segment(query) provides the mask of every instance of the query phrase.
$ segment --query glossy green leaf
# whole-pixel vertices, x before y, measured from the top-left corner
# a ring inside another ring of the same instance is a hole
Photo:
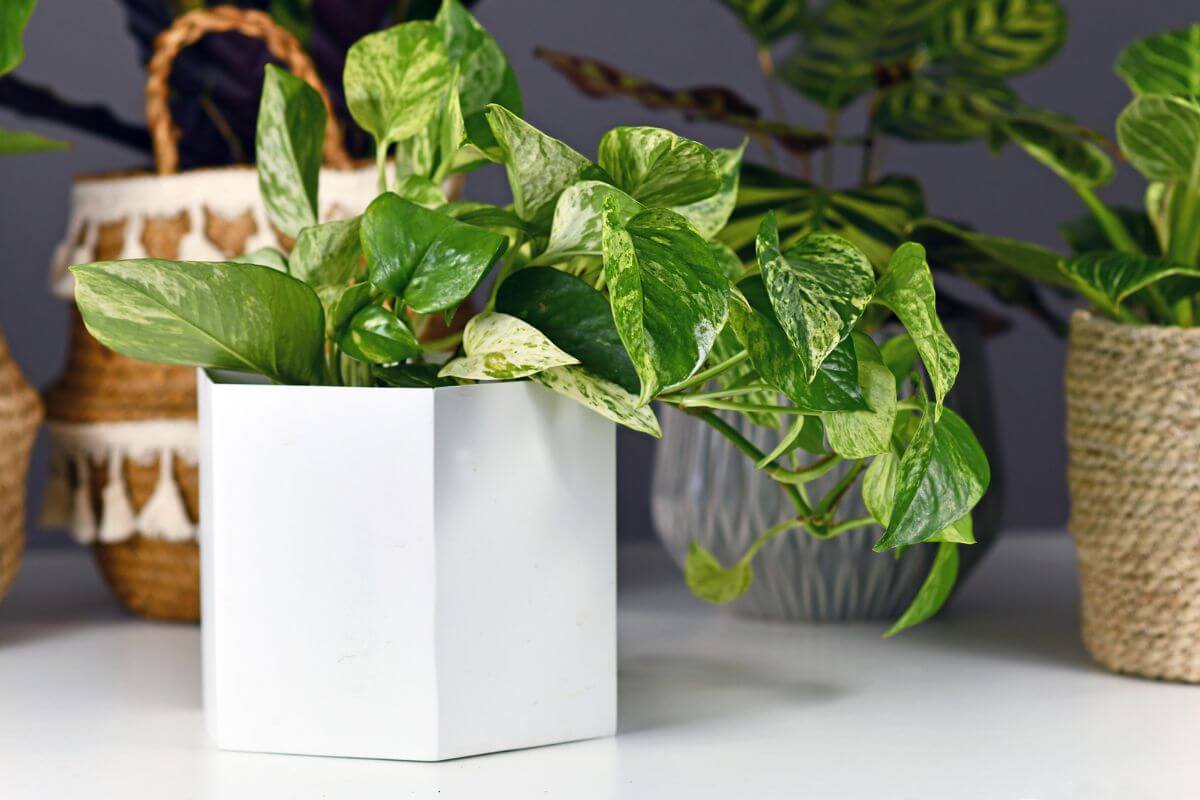
[[[746,273],[747,269],[735,252],[726,245],[720,242],[711,240],[707,243],[721,272],[732,282],[738,280]]]
[[[496,311],[520,318],[544,334],[557,346],[578,360],[588,371],[633,393],[638,393],[640,382],[617,331],[608,299],[581,279],[556,269],[544,267],[531,267],[514,272],[500,287],[496,297]]]
[[[826,358],[851,331],[867,306],[875,289],[874,271],[867,257],[850,243],[837,235],[817,232],[809,234],[785,250],[781,250],[775,216],[772,212],[764,217],[758,236],[756,249],[758,261],[775,314],[800,360],[800,367],[806,379],[811,381]]]
[[[411,363],[386,366],[372,366],[371,375],[382,385],[397,388],[432,388],[457,385],[453,380],[440,378],[438,374],[440,367],[434,364]]]
[[[892,509],[884,536],[875,544],[875,550],[880,551],[927,540],[969,513],[986,491],[990,481],[990,469],[986,456],[969,426],[953,410],[945,409],[937,420],[932,414],[924,415],[911,441],[899,459]]]
[[[1200,289],[1200,268],[1171,262],[1164,259],[1112,251],[1087,253],[1063,262],[1064,273],[1070,277],[1080,292],[1099,308],[1115,318],[1122,302],[1141,290],[1159,283],[1169,278],[1188,278],[1185,288]]]
[[[935,63],[945,64],[957,70],[996,77],[1004,77],[1023,73],[1049,61],[1058,51],[1065,40],[1067,25],[1066,13],[1059,0],[972,0],[968,2],[928,3],[944,9],[933,18],[927,33],[928,58]]]
[[[768,45],[799,28],[807,14],[807,0],[721,0],[721,3],[737,16],[741,23],[760,45]]]
[[[597,181],[581,181],[566,188],[559,197],[556,204],[548,243],[544,252],[530,262],[536,265],[557,264],[578,256],[602,254],[603,214],[606,202],[611,199],[619,221],[624,224],[646,208],[624,192],[608,183]]]
[[[287,257],[280,251],[272,247],[262,247],[232,258],[232,262],[238,263],[255,264],[267,267],[286,274],[290,274]]]
[[[949,542],[957,544],[971,545],[976,543],[974,532],[973,518],[971,514],[967,514],[926,541],[933,542]]]
[[[720,188],[711,195],[688,204],[675,206],[673,210],[686,218],[705,239],[712,239],[724,228],[736,206],[741,168],[747,141],[746,139],[738,148],[713,150],[721,178]]]
[[[863,410],[867,408],[859,383],[857,360],[852,342],[847,338],[827,357],[813,380],[808,381],[792,348],[776,317],[760,275],[752,275],[740,281],[730,306],[730,322],[738,338],[749,353],[751,363],[765,381],[788,397],[798,408],[812,412]]]
[[[458,68],[462,111],[464,116],[480,112],[499,94],[504,81],[507,62],[503,52],[493,38],[462,5],[458,0],[444,0],[435,19],[435,25],[440,29],[450,63]]]
[[[957,579],[959,560],[957,549],[959,545],[949,542],[944,542],[939,545],[928,575],[910,606],[901,617],[884,636],[889,637],[929,619],[939,611],[949,597]]]
[[[1108,183],[1114,175],[1114,169],[1111,159],[1094,143],[1060,127],[1032,119],[1015,119],[1004,124],[1003,129],[1009,138],[1020,146],[1035,159],[1049,168],[1072,185],[1094,188]]]
[[[559,348],[543,333],[525,321],[511,315],[494,312],[484,312],[472,318],[464,330],[463,347],[466,355],[448,362],[439,373],[439,377],[451,377],[474,380],[508,380],[524,377],[556,367],[578,364],[579,360]]]
[[[487,120],[498,145],[500,161],[505,165],[517,215],[528,222],[543,224],[550,222],[558,198],[567,187],[581,180],[606,180],[607,176],[600,168],[562,142],[546,135],[501,106],[490,105],[487,112]]]
[[[458,86],[453,73],[429,125],[396,145],[394,157],[399,178],[394,189],[398,194],[428,207],[436,207],[429,201],[432,196],[429,186],[441,197],[441,203],[445,202],[438,184],[453,170],[467,140],[465,122],[459,98]]]
[[[424,130],[433,120],[445,101],[445,90],[451,80],[452,73],[441,30],[432,23],[419,21],[406,23],[362,37],[346,53],[344,77],[347,105],[355,121],[382,145],[403,141]]]
[[[690,204],[714,195],[722,188],[722,167],[713,151],[701,144],[661,128],[642,126],[613,128],[602,137],[598,150],[598,163],[611,177],[616,186],[645,205],[666,207]]]
[[[1134,99],[1117,118],[1117,131],[1119,146],[1132,165],[1151,181],[1185,181],[1195,186],[1200,185],[1200,109],[1194,101],[1155,96],[1143,96]]]
[[[729,568],[723,567],[714,555],[693,540],[690,545],[684,567],[685,579],[689,588],[696,597],[709,603],[720,604],[731,602],[744,594],[752,584],[754,576],[750,563],[741,561]]]
[[[831,449],[836,453],[848,459],[860,459],[888,451],[896,413],[897,399],[896,378],[885,363],[880,350],[867,335],[855,332],[851,337],[857,358],[860,384],[867,409],[854,411],[830,412],[821,416]]]
[[[234,263],[173,262],[150,259],[91,263],[70,268],[76,279],[76,302],[90,333],[105,346],[125,356],[149,361],[255,372],[283,384],[320,384],[323,368],[324,315],[316,294],[304,283],[267,267]]]
[[[1115,64],[1115,72],[1126,81],[1133,92],[1140,95],[1161,95],[1181,97],[1200,97],[1200,24],[1192,24],[1184,28],[1139,40],[1122,51]]]
[[[887,270],[879,281],[874,301],[888,308],[897,316],[912,338],[933,387],[936,402],[935,417],[939,415],[943,399],[953,385],[959,369],[959,353],[953,342],[946,333],[936,311],[936,299],[932,275],[926,261],[923,247],[915,243],[906,243],[896,250]]]
[[[915,345],[911,337],[906,334],[901,334],[890,338],[880,345],[881,358],[899,385],[915,370],[917,355]]]
[[[369,283],[359,283],[354,285],[326,286],[318,289],[317,293],[325,312],[326,339],[339,339],[351,319],[371,301],[372,288]]]
[[[36,5],[36,0],[3,0],[0,4],[0,75],[3,75],[16,67],[24,59],[23,34]]]
[[[580,366],[566,366],[546,370],[532,375],[531,379],[550,389],[574,400],[610,420],[634,430],[648,434],[656,438],[662,438],[661,430],[652,408],[647,405],[639,406],[637,395],[628,392],[616,384],[595,376]]]
[[[890,522],[896,490],[900,459],[892,450],[879,454],[872,462],[863,476],[862,485],[862,493],[864,504],[874,520],[882,526],[886,528]],[[975,544],[972,515],[968,514],[924,541],[930,542],[945,541],[963,544]]]
[[[295,238],[302,229],[317,223],[317,195],[327,111],[316,91],[304,81],[273,65],[267,65],[259,110],[255,148],[259,189],[271,223],[285,235]]]
[[[300,231],[289,260],[289,268],[292,275],[304,281],[315,288],[343,284],[357,274],[361,259],[360,230],[361,216],[349,219],[333,221],[307,227]]]
[[[472,292],[507,247],[507,239],[501,235],[458,221],[447,215],[426,209],[391,193],[385,193],[375,199],[364,214],[360,232],[363,251],[366,255],[371,282],[382,291],[402,297],[407,304],[420,313],[432,313],[454,307]]]
[[[439,209],[446,204],[446,198],[439,184],[428,178],[421,175],[406,175],[397,181],[392,191],[401,198],[428,209]]]
[[[62,150],[69,148],[69,144],[65,142],[47,138],[33,132],[0,130],[0,155],[17,155],[29,153]]]
[[[883,90],[878,97],[874,122],[879,131],[895,137],[911,141],[966,141],[987,136],[998,121],[1020,110],[1021,106],[1015,94],[1001,82],[990,78],[951,73],[925,72],[908,81],[902,82]]]
[[[730,285],[707,244],[682,217],[666,209],[650,209],[623,223],[614,203],[610,200],[605,209],[603,238],[604,270],[616,327],[641,381],[640,405],[648,403],[659,391],[688,379],[702,364],[727,318]]]
[[[339,339],[339,344],[345,354],[357,360],[374,364],[392,364],[421,354],[421,346],[410,328],[392,312],[377,305],[367,305],[354,314]]]

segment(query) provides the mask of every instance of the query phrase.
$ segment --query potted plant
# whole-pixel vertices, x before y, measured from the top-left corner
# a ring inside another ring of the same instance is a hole
[[[704,600],[727,603],[753,583],[755,550],[793,528],[830,539],[867,521],[834,522],[838,508],[860,474],[871,518],[886,527],[876,549],[933,548],[937,553],[923,590],[892,630],[901,630],[934,614],[954,583],[960,545],[973,542],[970,512],[987,488],[990,467],[971,430],[943,401],[958,372],[959,354],[937,319],[932,276],[919,244],[900,246],[881,275],[857,247],[837,235],[817,233],[784,247],[773,216],[765,216],[751,269],[714,238],[734,206],[738,158],[658,128],[618,127],[603,136],[594,162],[493,102],[482,115],[486,132],[465,122],[459,94],[479,91],[495,55],[475,20],[449,0],[464,36],[447,43],[429,23],[409,23],[363,38],[348,54],[345,82],[354,119],[375,138],[381,194],[356,218],[304,226],[290,256],[261,264],[136,260],[75,265],[77,301],[89,330],[110,348],[130,356],[204,368],[200,378],[205,695],[210,728],[223,748],[437,760],[611,733],[615,725],[614,423],[659,436],[654,400],[709,423],[778,483],[795,508],[728,567],[695,542],[688,560],[687,583]],[[271,68],[263,90],[258,167],[268,208],[305,209],[314,203],[323,113],[309,86]],[[430,197],[409,166],[415,158],[450,164],[482,158],[504,165],[514,200],[508,208]],[[414,335],[423,318],[453,314],[496,268],[483,311],[471,318],[448,359]],[[790,433],[774,452],[763,454],[715,413],[729,409],[787,415]],[[910,331],[878,346],[859,329],[891,313]],[[821,498],[807,495],[807,482],[846,461],[853,474]],[[791,461],[797,447],[824,451],[808,468]]]
[[[1118,56],[1115,67],[1135,96],[1115,121],[1120,156],[1147,180],[1144,210],[1104,204],[1096,192],[1114,176],[1113,159],[1090,137],[1080,137],[1042,120],[1012,119],[997,132],[997,139],[1012,141],[1063,178],[1084,202],[1089,214],[1061,227],[1073,253],[1065,257],[1040,247],[927,222],[913,232],[923,238],[942,238],[994,253],[1013,272],[1081,297],[1090,307],[1071,317],[1066,373],[1068,476],[1071,498],[1070,527],[1079,553],[1083,641],[1094,658],[1109,669],[1150,677],[1200,682],[1200,630],[1192,620],[1200,603],[1200,562],[1195,545],[1194,510],[1199,499],[1192,476],[1200,446],[1196,431],[1197,304],[1200,281],[1200,114],[1194,98],[1200,83],[1200,25],[1136,41]]]
[[[984,0],[871,3],[832,0],[819,6],[784,0],[770,3],[724,2],[754,43],[772,104],[769,118],[734,90],[722,87],[668,87],[591,58],[546,49],[538,53],[589,97],[629,96],[652,109],[667,109],[743,131],[761,145],[767,161],[743,166],[735,211],[718,238],[746,261],[753,261],[755,237],[764,214],[774,208],[785,245],[815,231],[837,232],[861,248],[879,272],[885,269],[909,224],[926,216],[924,192],[916,178],[885,170],[889,142],[961,142],[984,138],[1010,117],[1052,118],[1022,102],[1008,84],[1011,78],[1042,65],[1055,55],[1066,36],[1066,14],[1057,0],[1007,4]],[[928,569],[930,554],[919,550],[887,562],[871,557],[877,531],[872,525],[828,542],[797,537],[775,540],[761,552],[762,580],[733,607],[738,614],[793,619],[857,619],[893,616],[910,603]],[[761,473],[748,468],[726,440],[689,418],[670,418],[656,456],[653,499],[656,528],[671,554],[682,565],[693,536],[723,555],[740,552],[754,535],[755,526],[785,518],[790,508]],[[947,402],[971,422],[994,461],[996,450],[983,336],[996,328],[994,318],[961,299],[942,297],[946,326],[964,353],[964,380]],[[934,270],[969,276],[1006,302],[1021,304],[1056,329],[1066,327],[1024,276],[1004,269],[987,253],[933,237],[924,241]],[[999,533],[1002,487],[995,487],[975,516],[979,546],[964,556],[964,572],[972,567]],[[770,451],[787,430],[786,421],[730,415],[726,419],[760,447]],[[826,117],[821,127],[805,127],[788,118],[782,96],[789,89]],[[856,104],[866,105],[864,128],[842,132],[847,111]],[[834,165],[857,150],[860,157],[856,175],[837,176]],[[838,466],[816,482],[825,489],[835,486],[850,467]],[[843,511],[846,519],[862,516],[866,509],[848,500]],[[773,53],[787,47],[777,67]]]

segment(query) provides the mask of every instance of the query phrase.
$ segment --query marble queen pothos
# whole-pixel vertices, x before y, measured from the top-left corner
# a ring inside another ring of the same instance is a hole
[[[903,244],[880,274],[854,245],[832,234],[815,233],[782,247],[773,215],[764,217],[750,265],[715,240],[734,207],[743,148],[716,151],[660,128],[618,126],[603,136],[593,160],[523,121],[512,75],[493,40],[455,0],[446,0],[437,21],[403,25],[362,39],[348,54],[345,81],[351,112],[377,143],[380,194],[356,217],[318,224],[313,217],[324,110],[305,84],[274,68],[266,74],[259,120],[258,166],[264,203],[276,227],[296,230],[295,249],[262,256],[260,264],[139,259],[75,265],[76,298],[88,328],[105,346],[140,359],[258,372],[278,383],[430,388],[470,381],[531,380],[572,398],[619,424],[659,436],[653,401],[709,423],[777,482],[793,503],[795,516],[770,529],[732,566],[693,544],[685,574],[693,593],[710,602],[728,602],[753,581],[752,561],[763,541],[794,529],[825,539],[868,523],[882,527],[876,550],[936,546],[931,575],[893,632],[926,619],[945,601],[957,573],[957,547],[973,543],[970,511],[987,489],[989,465],[969,427],[942,403],[958,372],[959,354],[937,318],[932,278],[920,245]],[[507,207],[445,200],[437,184],[450,173],[490,163],[505,167],[513,199]],[[469,321],[448,362],[433,356],[446,342],[420,343],[413,330],[430,316],[452,314],[495,271],[484,309]],[[720,416],[722,410],[745,414],[761,424],[787,426],[776,451],[763,454]],[[805,484],[845,460],[854,466],[825,497],[809,497]],[[861,491],[871,518],[833,523],[836,509],[850,491]],[[878,345],[865,333],[894,316],[908,332]],[[798,448],[820,454],[816,462],[800,469],[790,458]]]

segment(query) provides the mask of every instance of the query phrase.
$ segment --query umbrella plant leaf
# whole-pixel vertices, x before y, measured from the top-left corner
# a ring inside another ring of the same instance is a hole
[[[302,229],[317,223],[317,195],[326,117],[326,110],[317,92],[304,81],[273,65],[267,65],[259,110],[256,143],[256,160],[259,188],[270,221],[281,232],[294,239]]]
[[[339,344],[345,354],[357,360],[374,364],[392,364],[421,354],[421,347],[415,335],[405,322],[386,309],[376,305],[367,305],[355,313],[339,338]]]
[[[1067,22],[1066,13],[1059,0],[974,0],[941,5],[943,10],[933,18],[927,32],[928,59],[934,63],[947,65],[956,70],[995,77],[1005,77],[1020,74],[1047,62],[1058,52],[1066,38]]]
[[[514,272],[501,286],[496,296],[496,311],[520,318],[544,334],[557,346],[578,360],[588,371],[633,393],[639,390],[639,379],[617,331],[609,301],[604,295],[579,278],[559,270],[546,267],[531,267]]]
[[[543,133],[504,108],[495,104],[488,106],[487,119],[498,145],[500,161],[505,165],[517,215],[525,221],[540,224],[547,224],[553,215],[556,202],[566,188],[580,180],[606,180],[607,176],[600,168],[564,143]]]
[[[91,263],[70,268],[76,279],[76,301],[89,332],[106,347],[132,358],[156,362],[256,372],[282,384],[320,384],[323,369],[324,323],[320,300],[308,285],[272,268],[249,264],[164,261],[153,259]]]
[[[430,313],[454,307],[472,292],[507,247],[506,237],[456,220],[447,215],[421,207],[392,193],[385,193],[375,199],[364,214],[360,232],[363,251],[366,255],[371,282],[382,291],[399,296],[417,312]]]
[[[511,315],[494,312],[484,312],[474,317],[467,323],[463,339],[463,348],[466,355],[448,362],[439,372],[439,377],[451,377],[474,380],[507,380],[525,377],[551,368],[578,364],[579,360],[559,348],[543,333],[525,321]]]
[[[666,209],[649,209],[623,223],[612,199],[605,208],[603,241],[604,271],[616,326],[641,382],[640,405],[648,403],[659,391],[686,380],[704,363],[713,342],[727,320],[730,285],[707,244],[680,215]]]
[[[771,306],[761,275],[752,275],[739,282],[730,307],[730,322],[738,338],[749,354],[750,361],[765,381],[788,397],[797,408],[814,412],[867,410],[867,405],[860,387],[856,354],[852,343],[848,337],[828,356],[811,382],[807,380],[799,361]]]
[[[428,128],[444,102],[445,90],[453,76],[441,30],[432,23],[420,21],[404,23],[363,37],[350,47],[346,55],[344,78],[347,106],[358,125],[373,135],[379,147],[405,140]]]
[[[858,365],[860,387],[868,408],[864,410],[829,412],[820,416],[832,451],[848,459],[859,459],[886,452],[889,448],[892,430],[895,420],[897,401],[896,378],[885,363],[879,348],[867,335],[855,332],[851,337]]]
[[[807,14],[807,0],[721,0],[722,4],[737,16],[742,25],[755,39],[759,45],[768,45],[799,28]]]
[[[951,542],[943,542],[938,545],[938,550],[933,560],[930,571],[910,606],[884,636],[889,637],[925,621],[935,615],[947,601],[957,579],[959,564],[958,545]]]
[[[1137,95],[1161,95],[1181,97],[1200,97],[1200,24],[1194,23],[1184,28],[1145,38],[1134,43],[1121,52],[1115,64],[1115,72],[1127,82],[1131,90]]]
[[[35,133],[26,131],[18,131],[0,130],[0,155],[17,155],[36,152],[41,152],[67,149],[69,144],[62,141],[50,139]]]
[[[544,252],[531,261],[535,265],[560,263],[580,255],[600,255],[602,250],[603,213],[606,201],[612,200],[619,222],[626,223],[646,207],[612,184],[599,181],[581,181],[566,188],[556,202],[548,243]]]
[[[1200,289],[1200,268],[1142,255],[1110,251],[1087,253],[1063,262],[1063,271],[1074,283],[1077,289],[1100,309],[1116,317],[1121,304],[1135,293],[1170,278],[1187,280],[1175,284],[1176,292],[1186,294]]]
[[[1096,144],[1083,138],[1076,133],[1033,119],[1014,118],[1002,126],[1004,133],[1036,160],[1049,168],[1072,185],[1094,188],[1107,184],[1114,176],[1114,167],[1110,158]]]
[[[626,391],[618,385],[598,377],[579,366],[564,366],[546,370],[532,375],[531,379],[558,393],[570,398],[612,421],[656,438],[662,438],[661,428],[650,405],[639,405],[637,395]]]
[[[292,250],[289,262],[289,273],[316,288],[344,284],[357,273],[362,253],[360,241],[360,230],[361,216],[345,220],[337,220],[307,227],[301,230]]]
[[[970,428],[954,411],[945,408],[939,418],[925,413],[912,439],[899,459],[895,479],[896,488],[884,535],[874,546],[876,552],[925,541],[967,515],[985,493],[990,481],[990,469],[986,456]]]
[[[1117,121],[1117,131],[1119,146],[1130,163],[1150,181],[1182,181],[1194,186],[1200,185],[1200,110],[1195,101],[1156,96],[1142,96],[1134,99],[1120,114]]]
[[[36,4],[36,0],[5,0],[0,5],[0,75],[4,75],[20,64],[25,55],[23,40],[24,32]]]
[[[737,204],[740,171],[747,140],[743,140],[741,145],[734,149],[719,149],[714,151],[721,178],[720,188],[713,194],[685,205],[677,205],[672,209],[688,220],[702,237],[711,240],[724,228]]]
[[[598,162],[619,188],[645,205],[666,207],[690,204],[716,194],[722,187],[722,172],[717,158],[713,151],[701,144],[660,128],[644,126],[638,127],[623,126],[608,131],[601,139],[598,150]]]
[[[898,248],[892,258],[888,269],[880,279],[873,301],[888,308],[897,316],[912,338],[933,387],[936,403],[933,417],[940,416],[943,399],[953,385],[958,372],[960,359],[957,348],[946,333],[936,312],[936,299],[932,274],[926,261],[924,248],[918,244],[909,242]]]
[[[851,331],[867,306],[875,289],[874,270],[865,255],[846,240],[833,234],[811,233],[783,251],[780,247],[778,230],[774,214],[769,212],[763,219],[756,245],[758,261],[775,315],[800,360],[800,367],[807,381],[812,379],[825,359]]]
[[[693,540],[690,544],[684,567],[685,579],[689,588],[696,597],[709,603],[722,604],[730,602],[745,594],[753,582],[754,575],[750,562],[740,561],[728,568],[723,567],[714,555]]]

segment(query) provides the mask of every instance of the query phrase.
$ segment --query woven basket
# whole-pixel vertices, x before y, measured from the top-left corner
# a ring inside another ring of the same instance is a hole
[[[19,569],[24,542],[26,478],[31,449],[42,414],[42,407],[37,394],[27,383],[10,355],[5,338],[0,333],[0,600],[5,595]]]
[[[130,610],[152,618],[193,621],[199,619],[199,556],[195,537],[198,512],[194,369],[150,364],[119,356],[94,341],[75,312],[66,372],[45,396],[54,450],[52,483],[44,507],[45,524],[66,525],[80,542],[94,544],[98,565],[114,593]],[[194,260],[224,260],[266,245],[285,248],[290,244],[271,227],[262,204],[253,166],[178,172],[177,132],[166,105],[171,64],[181,50],[208,33],[232,31],[262,39],[274,56],[318,90],[328,109],[330,103],[312,64],[296,40],[260,11],[218,7],[184,14],[156,40],[156,51],[148,66],[147,115],[155,152],[156,174],[131,174],[79,180],[73,189],[71,219],[66,239],[56,255],[52,285],[59,296],[71,298],[74,287],[65,266],[88,261],[143,257]],[[321,218],[342,218],[361,211],[375,195],[375,176],[371,168],[355,169],[343,148],[337,119],[330,113],[326,132],[321,189]]]
[[[1067,425],[1071,503],[1070,528],[1078,550],[1082,600],[1082,632],[1085,645],[1096,661],[1111,670],[1154,678],[1200,683],[1200,330],[1152,326],[1120,325],[1079,311],[1072,317],[1066,375]]]

